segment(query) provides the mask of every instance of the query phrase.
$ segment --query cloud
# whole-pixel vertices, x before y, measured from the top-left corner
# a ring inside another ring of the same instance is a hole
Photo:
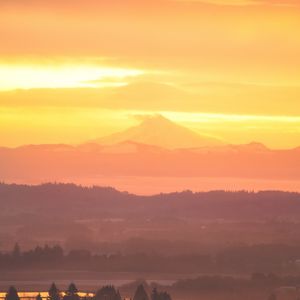
[[[55,109],[71,109],[75,108],[90,109],[96,108],[107,109],[117,111],[156,112],[166,111],[189,112],[204,112],[217,113],[267,115],[284,115],[291,116],[300,115],[299,102],[300,86],[280,86],[215,82],[209,83],[202,82],[187,84],[181,88],[171,85],[154,82],[137,82],[121,87],[93,88],[57,89],[41,89],[21,90],[5,92],[0,92],[0,108],[7,107],[13,108],[27,107],[33,110],[40,107],[51,107]]]

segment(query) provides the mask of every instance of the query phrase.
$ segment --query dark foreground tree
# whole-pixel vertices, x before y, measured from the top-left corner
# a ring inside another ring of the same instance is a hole
[[[80,300],[80,298],[78,294],[78,290],[74,283],[71,283],[69,286],[67,292],[66,290],[66,295],[62,298],[65,300]]]
[[[110,286],[105,286],[98,290],[95,296],[95,300],[122,300],[120,294],[118,290],[117,292],[113,285],[108,285]]]
[[[55,284],[56,283],[52,283],[52,284],[48,292],[49,296],[49,299],[52,300],[60,300],[61,296],[60,298],[60,293],[58,289]]]
[[[154,288],[151,295],[151,300],[171,300],[171,296],[166,292],[158,292],[156,288]]]
[[[78,290],[74,283],[71,283],[69,286],[68,290],[67,291],[68,294],[71,295],[77,295],[78,291]]]
[[[117,290],[116,300],[122,300],[119,290]]]
[[[16,288],[13,286],[11,286],[8,291],[5,297],[5,300],[20,300],[20,299],[17,292]]]
[[[145,290],[143,285],[142,284],[138,286],[134,296],[133,300],[149,300],[149,298]]]
[[[40,293],[36,296],[36,300],[42,300],[41,294]]]
[[[161,292],[159,295],[160,299],[159,297],[159,300],[172,300],[170,295],[166,292]]]

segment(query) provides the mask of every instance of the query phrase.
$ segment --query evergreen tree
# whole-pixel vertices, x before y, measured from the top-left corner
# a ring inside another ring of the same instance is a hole
[[[95,296],[95,300],[122,300],[119,291],[118,291],[115,290],[114,286],[105,286],[98,290]]]
[[[142,284],[138,286],[134,296],[133,300],[149,300],[149,298],[145,290],[143,285]]]
[[[5,297],[5,300],[20,300],[19,296],[18,295],[17,291],[15,287],[11,286],[8,291]]]
[[[156,288],[154,288],[151,295],[151,300],[171,300],[171,296],[166,292],[158,292]]]
[[[119,290],[117,290],[117,294],[116,295],[115,300],[122,300]]]
[[[61,296],[60,298],[60,293],[58,289],[55,284],[56,283],[52,283],[52,284],[48,292],[49,296],[49,299],[52,300],[60,300]]]
[[[78,290],[74,283],[71,283],[68,288],[67,292],[65,293],[71,296],[77,295],[78,291]]]
[[[170,295],[166,292],[162,292],[164,293],[160,293],[160,295],[159,300],[172,300]]]
[[[74,283],[71,283],[69,286],[67,292],[66,290],[66,295],[62,298],[65,300],[79,300],[80,298],[78,294],[78,290]]]

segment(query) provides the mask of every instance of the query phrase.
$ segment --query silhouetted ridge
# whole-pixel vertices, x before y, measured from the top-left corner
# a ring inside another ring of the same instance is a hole
[[[240,219],[253,219],[287,217],[300,218],[300,193],[273,191],[249,192],[246,191],[234,192],[221,191],[197,192],[186,191],[148,196],[140,196],[119,191],[109,187],[84,187],[71,184],[45,184],[33,186],[1,183],[0,188],[0,204],[4,212],[24,211],[42,214],[68,217],[74,219],[81,217],[114,217],[127,218],[135,216],[152,217],[169,216],[171,211],[173,217],[190,217]],[[44,206],[40,208],[41,202]]]

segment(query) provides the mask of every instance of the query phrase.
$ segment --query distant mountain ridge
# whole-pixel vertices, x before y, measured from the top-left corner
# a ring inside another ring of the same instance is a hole
[[[0,204],[3,209],[14,211],[26,211],[25,207],[33,213],[40,208],[41,200],[48,210],[56,210],[58,203],[64,210],[56,211],[56,214],[64,216],[67,208],[73,206],[73,211],[69,213],[74,215],[75,219],[78,215],[97,216],[97,214],[105,217],[105,213],[114,217],[124,217],[124,215],[137,215],[141,212],[147,216],[154,215],[153,210],[158,215],[168,215],[171,205],[175,217],[179,217],[186,213],[190,217],[197,217],[201,216],[211,218],[234,218],[238,219],[246,217],[253,219],[267,218],[271,217],[276,218],[289,215],[300,219],[300,193],[295,192],[273,191],[262,191],[258,192],[236,191],[235,192],[219,190],[206,192],[196,192],[188,191],[164,193],[146,196],[136,195],[132,193],[122,192],[114,188],[100,186],[86,187],[74,184],[54,183],[49,183],[36,185],[12,184],[0,183]],[[40,212],[47,215],[47,209]],[[257,210],[258,206],[264,209]],[[86,211],[83,209],[87,204]],[[234,211],[233,207],[239,208]]]
[[[64,181],[86,182],[87,179],[116,176],[129,177],[186,177],[232,178],[232,180],[245,178],[259,180],[300,180],[300,148],[285,150],[271,150],[261,144],[253,143],[246,145],[230,145],[211,147],[172,149],[162,148],[158,146],[143,144],[131,141],[125,141],[116,144],[108,145],[102,145],[95,143],[88,143],[76,146],[64,145],[31,145],[14,148],[0,148],[0,179],[12,182],[27,182]]]
[[[260,143],[251,143],[243,145],[220,144],[218,140],[207,138],[199,135],[160,116],[147,118],[139,125],[117,134],[78,145],[53,144],[49,145],[27,145],[15,148],[0,147],[0,180],[9,182],[26,183],[37,183],[59,181],[86,184],[106,184],[139,193],[150,193],[159,191],[182,190],[188,187],[194,190],[205,190],[212,188],[245,189],[278,189],[294,191],[300,191],[300,148],[281,150],[272,150]]]

